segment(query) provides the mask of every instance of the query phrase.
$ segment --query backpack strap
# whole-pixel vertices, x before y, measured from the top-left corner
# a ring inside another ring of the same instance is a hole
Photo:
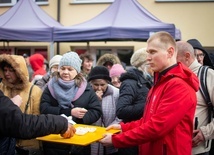
[[[209,66],[201,66],[198,71],[198,77],[200,81],[200,88],[199,88],[202,95],[205,101],[208,106],[208,115],[209,117],[208,122],[211,122],[212,118],[212,115],[214,111],[213,112],[213,107],[210,97],[207,87],[207,72],[209,68]]]
[[[214,111],[212,103],[210,97],[209,93],[207,89],[207,72],[210,67],[208,66],[201,66],[198,71],[198,77],[200,81],[200,86],[199,88],[202,95],[208,107],[208,122],[209,124],[212,120],[212,115],[214,118]],[[206,147],[210,146],[209,145],[210,139],[207,143],[207,146]]]
[[[34,88],[34,84],[33,84],[30,89],[28,99],[26,104],[24,113],[26,113],[30,103],[30,98],[32,91],[33,86]]]

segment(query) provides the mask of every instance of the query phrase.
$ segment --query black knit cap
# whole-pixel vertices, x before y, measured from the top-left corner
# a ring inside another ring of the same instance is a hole
[[[108,69],[106,67],[102,66],[97,66],[93,68],[89,74],[88,78],[88,82],[90,82],[92,80],[99,79],[103,79],[108,81],[111,82],[111,78],[110,78]]]
[[[203,65],[207,65],[208,66],[213,67],[213,65],[208,53],[207,52],[203,47],[200,42],[196,39],[191,39],[187,41],[188,43],[192,45],[194,49],[198,49],[202,51],[205,55],[203,62]]]

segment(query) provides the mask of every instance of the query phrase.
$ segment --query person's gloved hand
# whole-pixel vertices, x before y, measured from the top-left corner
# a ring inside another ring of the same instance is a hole
[[[64,138],[68,138],[73,137],[76,131],[76,130],[73,125],[72,126],[69,122],[68,124],[68,128],[66,132],[60,135]]]

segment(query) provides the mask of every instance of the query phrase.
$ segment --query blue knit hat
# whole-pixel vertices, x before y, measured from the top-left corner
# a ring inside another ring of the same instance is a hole
[[[63,55],[61,59],[59,64],[59,68],[63,66],[70,66],[74,68],[79,74],[81,70],[81,68],[82,60],[80,59],[78,54],[75,52],[71,51],[69,52],[68,52],[64,54]]]

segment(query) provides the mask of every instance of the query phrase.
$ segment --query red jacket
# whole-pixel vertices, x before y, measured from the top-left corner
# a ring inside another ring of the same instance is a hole
[[[148,94],[146,108],[143,116],[140,120],[133,122],[127,123],[125,124],[121,123],[122,133],[117,135],[113,135],[112,138],[113,145],[118,148],[127,147],[132,146],[139,145],[139,155],[191,155],[192,143],[193,119],[196,107],[196,93],[199,87],[198,79],[193,72],[192,72],[186,67],[179,62],[178,65],[174,66],[163,75],[158,75],[156,72],[155,79],[155,84]]]

